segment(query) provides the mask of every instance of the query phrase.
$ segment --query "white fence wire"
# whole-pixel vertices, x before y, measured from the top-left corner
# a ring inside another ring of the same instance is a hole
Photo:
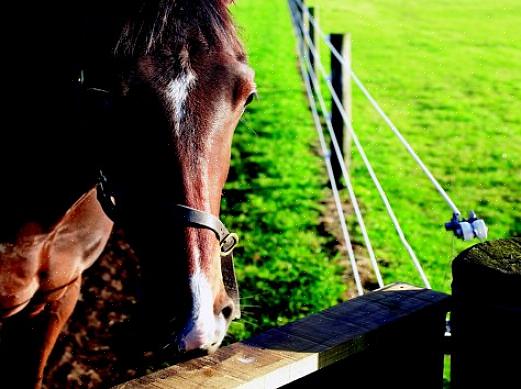
[[[308,49],[315,59],[320,59],[320,55],[304,24],[302,15],[305,14],[318,32],[325,38],[317,22],[299,0],[289,0],[294,27],[298,41],[298,49],[302,74],[305,83],[310,104],[321,143],[326,160],[326,165],[330,167],[329,152],[325,143],[322,124],[318,115],[314,92],[315,92],[333,144],[349,194],[370,258],[379,286],[384,285],[378,265],[352,185],[334,132],[331,123],[320,88],[320,83],[307,54]],[[429,281],[414,251],[405,236],[399,222],[366,154],[354,130],[349,117],[332,85],[327,73],[321,62],[317,60],[316,64],[331,94],[333,101],[337,106],[344,122],[376,188],[386,208],[388,214],[399,237],[402,244],[408,253],[426,288],[431,288]],[[353,257],[353,252],[347,229],[343,230],[346,225],[342,207],[337,205],[340,221],[348,249],[348,254],[355,277],[355,283],[359,277],[355,261]],[[334,175],[330,175],[331,184],[334,192],[338,192]],[[337,193],[335,193],[335,202],[337,202]],[[330,45],[329,39],[324,40]],[[341,63],[345,65],[343,58]]]

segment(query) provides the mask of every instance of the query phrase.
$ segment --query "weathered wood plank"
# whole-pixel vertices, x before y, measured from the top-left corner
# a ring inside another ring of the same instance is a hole
[[[118,386],[119,389],[142,388],[167,389],[181,387],[185,389],[198,387],[213,388],[272,388],[281,387],[352,356],[374,349],[386,335],[390,328],[396,328],[403,321],[413,322],[415,316],[425,316],[432,312],[445,312],[448,299],[447,295],[429,290],[420,289],[404,284],[397,284],[365,295],[283,327],[270,330],[249,340],[222,348],[214,354],[176,365],[139,379]]]

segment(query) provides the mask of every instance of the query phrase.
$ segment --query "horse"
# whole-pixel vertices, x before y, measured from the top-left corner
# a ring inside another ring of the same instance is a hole
[[[0,338],[0,367],[3,382],[12,382],[12,387],[41,388],[46,362],[60,332],[74,308],[80,292],[82,273],[96,261],[109,239],[114,223],[121,226],[139,257],[143,276],[142,332],[148,347],[173,353],[212,352],[219,347],[232,320],[240,317],[238,290],[234,272],[232,252],[239,239],[219,219],[222,191],[229,169],[233,133],[244,110],[257,94],[253,74],[229,12],[230,0],[81,0],[73,2],[19,2],[5,6],[4,13],[13,21],[2,23],[2,46],[9,57],[2,65],[2,79],[4,129],[0,133],[0,216],[0,315],[3,329]]]

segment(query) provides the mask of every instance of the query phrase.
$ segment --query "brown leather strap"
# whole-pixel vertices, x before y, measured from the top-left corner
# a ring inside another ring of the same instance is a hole
[[[230,233],[223,223],[216,217],[206,212],[203,212],[184,205],[177,204],[174,209],[175,214],[177,218],[183,221],[185,225],[208,229],[214,232],[220,244],[221,250],[221,269],[224,285],[229,297],[233,300],[236,307],[236,319],[240,318],[240,303],[238,285],[236,278],[233,257],[233,251],[239,240],[238,236],[234,233]]]
[[[209,229],[215,233],[221,247],[221,256],[226,256],[230,254],[237,244],[239,239],[237,235],[229,232],[222,222],[216,217],[209,213],[200,211],[184,205],[177,204],[175,207],[175,211],[176,217],[182,220],[186,225]]]
[[[221,256],[221,270],[225,289],[229,297],[233,300],[235,307],[235,317],[232,319],[240,319],[241,315],[240,304],[240,298],[238,284],[236,277],[234,264],[233,257],[233,253],[229,253],[231,254],[225,256]]]

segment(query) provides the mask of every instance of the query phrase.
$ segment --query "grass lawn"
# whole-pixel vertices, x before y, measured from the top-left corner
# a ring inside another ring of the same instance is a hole
[[[521,2],[514,0],[415,1],[411,0],[308,0],[308,4],[320,5],[320,20],[326,32],[351,32],[354,69],[465,214],[473,209],[488,222],[490,240],[521,234]],[[232,8],[250,56],[250,62],[257,72],[260,100],[250,108],[235,136],[230,179],[224,195],[225,223],[241,233],[244,242],[237,252],[237,266],[245,310],[244,320],[232,326],[232,339],[239,339],[267,327],[281,324],[335,303],[345,291],[337,256],[329,249],[331,242],[318,234],[319,215],[325,210],[321,202],[327,197],[325,170],[316,150],[318,144],[304,96],[296,62],[294,41],[285,0],[238,0]],[[359,92],[355,92],[353,104],[354,125],[408,237],[435,289],[450,291],[451,259],[471,243],[456,241],[442,227],[451,216],[451,212],[396,139]],[[356,151],[353,155],[352,178],[364,212],[369,231],[387,283],[399,280],[421,284],[398,239]],[[357,229],[351,233],[361,242]]]
[[[473,208],[488,223],[490,240],[521,234],[521,4],[518,0],[464,0],[456,2],[447,0],[420,1],[410,0],[308,0],[308,5],[319,5],[321,24],[326,32],[351,32],[352,38],[353,68],[384,109],[389,114],[465,215]],[[359,93],[354,93],[353,114],[355,128],[400,220],[405,233],[421,261],[435,289],[449,291],[451,282],[450,263],[455,255],[469,245],[455,240],[443,228],[443,223],[450,218],[451,212],[413,162],[394,136]],[[384,270],[385,282],[400,281],[419,282],[375,192],[359,157],[355,151],[352,173],[355,188],[364,207],[370,236],[379,258],[383,258],[388,265]]]
[[[227,226],[240,234],[241,242],[236,251],[236,265],[242,299],[243,319],[231,325],[232,340],[239,339],[265,328],[283,324],[335,304],[344,293],[346,288],[337,256],[329,250],[327,238],[317,234],[328,188],[322,161],[316,152],[316,138],[307,106],[301,79],[297,72],[295,45],[286,2],[278,0],[239,0],[232,8],[252,66],[256,71],[259,99],[249,106],[234,136],[230,175],[224,192],[222,215]]]
[[[459,1],[436,0],[429,2],[382,0],[376,1],[314,0],[320,7],[320,19],[326,32],[351,32],[353,41],[353,64],[355,70],[465,214],[472,208],[488,222],[491,240],[521,233],[521,108],[521,3],[513,0]],[[260,99],[249,109],[235,135],[230,178],[224,194],[224,221],[242,234],[243,242],[237,253],[238,273],[247,317],[231,331],[238,339],[264,327],[283,323],[334,303],[344,292],[337,258],[327,248],[331,243],[317,233],[323,198],[327,197],[325,170],[316,150],[317,143],[296,63],[295,46],[286,0],[239,0],[232,9],[256,72]],[[456,254],[472,243],[458,242],[442,229],[451,212],[399,143],[359,93],[355,93],[353,105],[354,124],[408,238],[415,249],[435,289],[449,291],[451,279],[450,263]],[[352,174],[356,191],[362,204],[371,238],[383,266],[386,283],[398,280],[419,284],[419,280],[389,221],[358,156],[354,152]]]

